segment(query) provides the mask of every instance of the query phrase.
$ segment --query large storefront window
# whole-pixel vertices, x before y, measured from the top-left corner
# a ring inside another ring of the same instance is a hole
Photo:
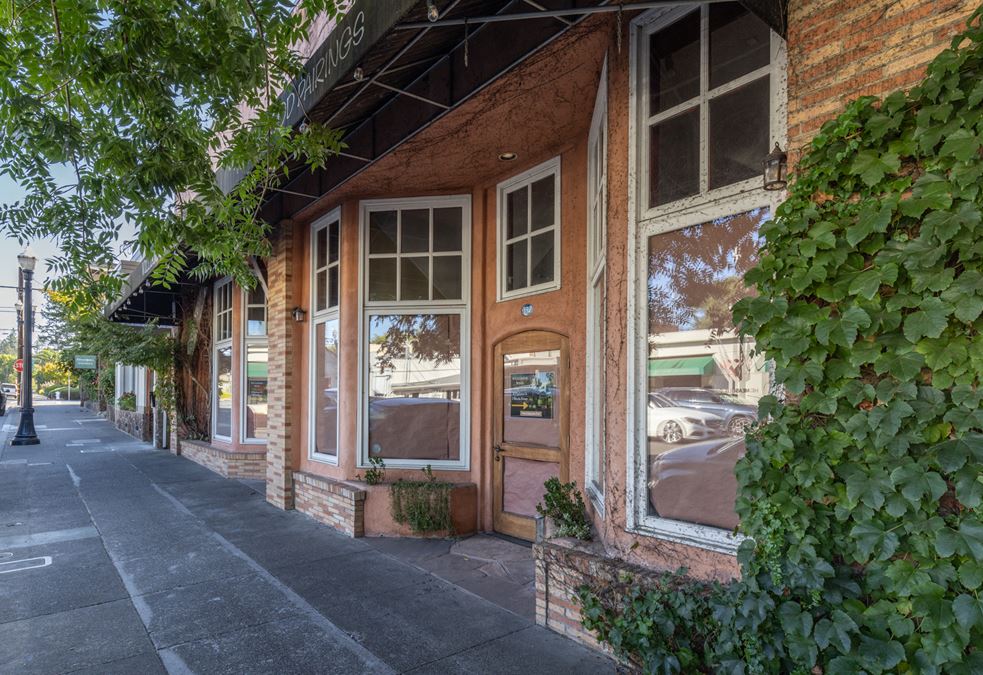
[[[268,360],[269,352],[267,338],[267,297],[262,279],[258,279],[255,288],[243,293],[244,311],[243,378],[242,414],[241,440],[246,443],[264,443],[267,437],[268,401]]]
[[[340,210],[336,210],[313,224],[311,239],[312,296],[311,301],[312,328],[311,391],[311,425],[310,454],[313,459],[335,463],[338,457],[339,351],[340,260],[341,256]]]
[[[732,321],[732,304],[752,292],[743,282],[744,274],[758,262],[759,230],[781,198],[761,188],[762,163],[774,142],[784,144],[784,45],[779,36],[735,1],[653,11],[635,21],[637,96],[637,222],[635,228],[636,365],[631,375],[635,391],[635,498],[631,506],[633,527],[641,531],[724,551],[734,551],[739,540],[729,533],[737,527],[735,464],[745,451],[744,433],[757,422],[757,403],[772,388],[771,366],[755,353],[753,342],[739,336]]]
[[[232,303],[233,284],[229,279],[217,284],[214,290],[213,353],[214,357],[213,376],[213,436],[226,440],[231,440],[232,430]]]
[[[466,337],[469,257],[470,201],[464,197],[369,202],[363,203],[364,269],[364,307],[361,453],[360,462],[363,466],[371,458],[382,458],[388,465],[411,467],[430,465],[442,468],[463,468],[467,466],[467,376]]]
[[[763,358],[754,355],[753,344],[737,334],[732,323],[731,306],[751,291],[743,284],[743,275],[757,263],[758,228],[769,216],[763,208],[648,237],[646,409],[645,414],[648,511],[652,516],[730,530],[737,526],[735,464],[744,451],[743,435],[757,420],[757,401],[770,390],[770,375]]]

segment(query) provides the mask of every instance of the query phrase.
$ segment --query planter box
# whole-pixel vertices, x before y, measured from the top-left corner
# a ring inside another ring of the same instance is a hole
[[[181,440],[181,454],[188,459],[213,471],[227,478],[266,479],[266,450],[262,449],[246,451],[234,451],[218,448],[201,441]]]
[[[391,506],[390,483],[371,486],[362,483],[367,493],[365,509],[365,536],[389,536],[431,538],[444,538],[452,536],[464,536],[472,534],[477,531],[477,486],[473,483],[455,484],[452,488],[450,498],[450,509],[454,532],[444,532],[414,533],[409,526],[398,523],[392,518]]]

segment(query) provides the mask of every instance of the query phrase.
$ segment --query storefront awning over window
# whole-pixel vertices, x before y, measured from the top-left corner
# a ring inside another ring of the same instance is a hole
[[[650,359],[648,367],[648,377],[697,376],[709,375],[713,373],[715,366],[715,362],[713,356],[701,356],[670,359]]]

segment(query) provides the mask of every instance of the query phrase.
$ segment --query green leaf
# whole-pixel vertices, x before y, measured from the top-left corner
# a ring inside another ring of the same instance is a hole
[[[967,519],[962,522],[957,531],[950,528],[943,528],[935,533],[935,547],[938,554],[945,559],[957,553],[973,556],[976,560],[983,560],[983,526],[977,521]]]
[[[914,505],[927,496],[933,501],[937,501],[947,490],[947,486],[944,480],[935,471],[925,471],[923,467],[915,463],[896,468],[891,474],[892,483],[896,486],[901,486],[901,494]]]
[[[960,565],[958,572],[958,577],[963,586],[971,590],[977,590],[983,583],[983,563],[977,561],[967,560]]]
[[[959,625],[966,630],[970,630],[978,626],[983,626],[983,600],[967,594],[961,594],[953,601],[952,610]]]
[[[855,246],[873,232],[885,232],[892,218],[893,210],[890,206],[882,206],[881,208],[869,207],[862,210],[857,220],[857,224],[847,228],[846,233],[846,240],[851,246]]]
[[[899,541],[897,535],[893,532],[885,529],[883,523],[875,520],[859,521],[850,531],[850,535],[860,556],[855,558],[859,562],[865,562],[870,559],[885,560],[890,558],[898,547]]]
[[[980,139],[968,129],[961,128],[948,135],[939,152],[943,156],[951,156],[960,161],[968,161],[974,158],[980,150]]]
[[[858,175],[867,186],[872,187],[881,181],[887,173],[896,173],[900,168],[900,159],[897,154],[889,153],[880,153],[870,150],[865,150],[858,153],[850,168],[850,173]]]
[[[914,343],[919,341],[923,337],[938,338],[948,325],[948,316],[952,308],[939,298],[930,296],[919,304],[919,310],[907,316],[904,322],[904,337]]]
[[[825,618],[816,623],[814,634],[816,642],[821,649],[825,649],[830,645],[834,645],[842,654],[849,654],[852,646],[851,634],[859,630],[855,622],[843,610],[835,609],[831,613],[829,619]]]
[[[931,211],[924,217],[923,226],[926,235],[934,235],[940,242],[946,242],[953,238],[960,230],[965,229],[971,231],[981,224],[981,210],[971,202],[965,201],[960,203],[957,208],[943,211]]]
[[[920,372],[925,363],[925,359],[922,354],[912,351],[897,353],[893,351],[887,351],[880,355],[875,362],[875,371],[879,374],[889,373],[901,381],[914,379]]]

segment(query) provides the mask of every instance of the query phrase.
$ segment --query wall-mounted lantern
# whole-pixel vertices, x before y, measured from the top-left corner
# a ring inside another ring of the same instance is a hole
[[[763,184],[765,190],[773,191],[784,190],[787,186],[787,155],[776,142],[774,149],[768,154],[764,161]]]
[[[299,323],[304,321],[306,318],[306,311],[298,306],[293,309],[292,314],[295,321]]]

